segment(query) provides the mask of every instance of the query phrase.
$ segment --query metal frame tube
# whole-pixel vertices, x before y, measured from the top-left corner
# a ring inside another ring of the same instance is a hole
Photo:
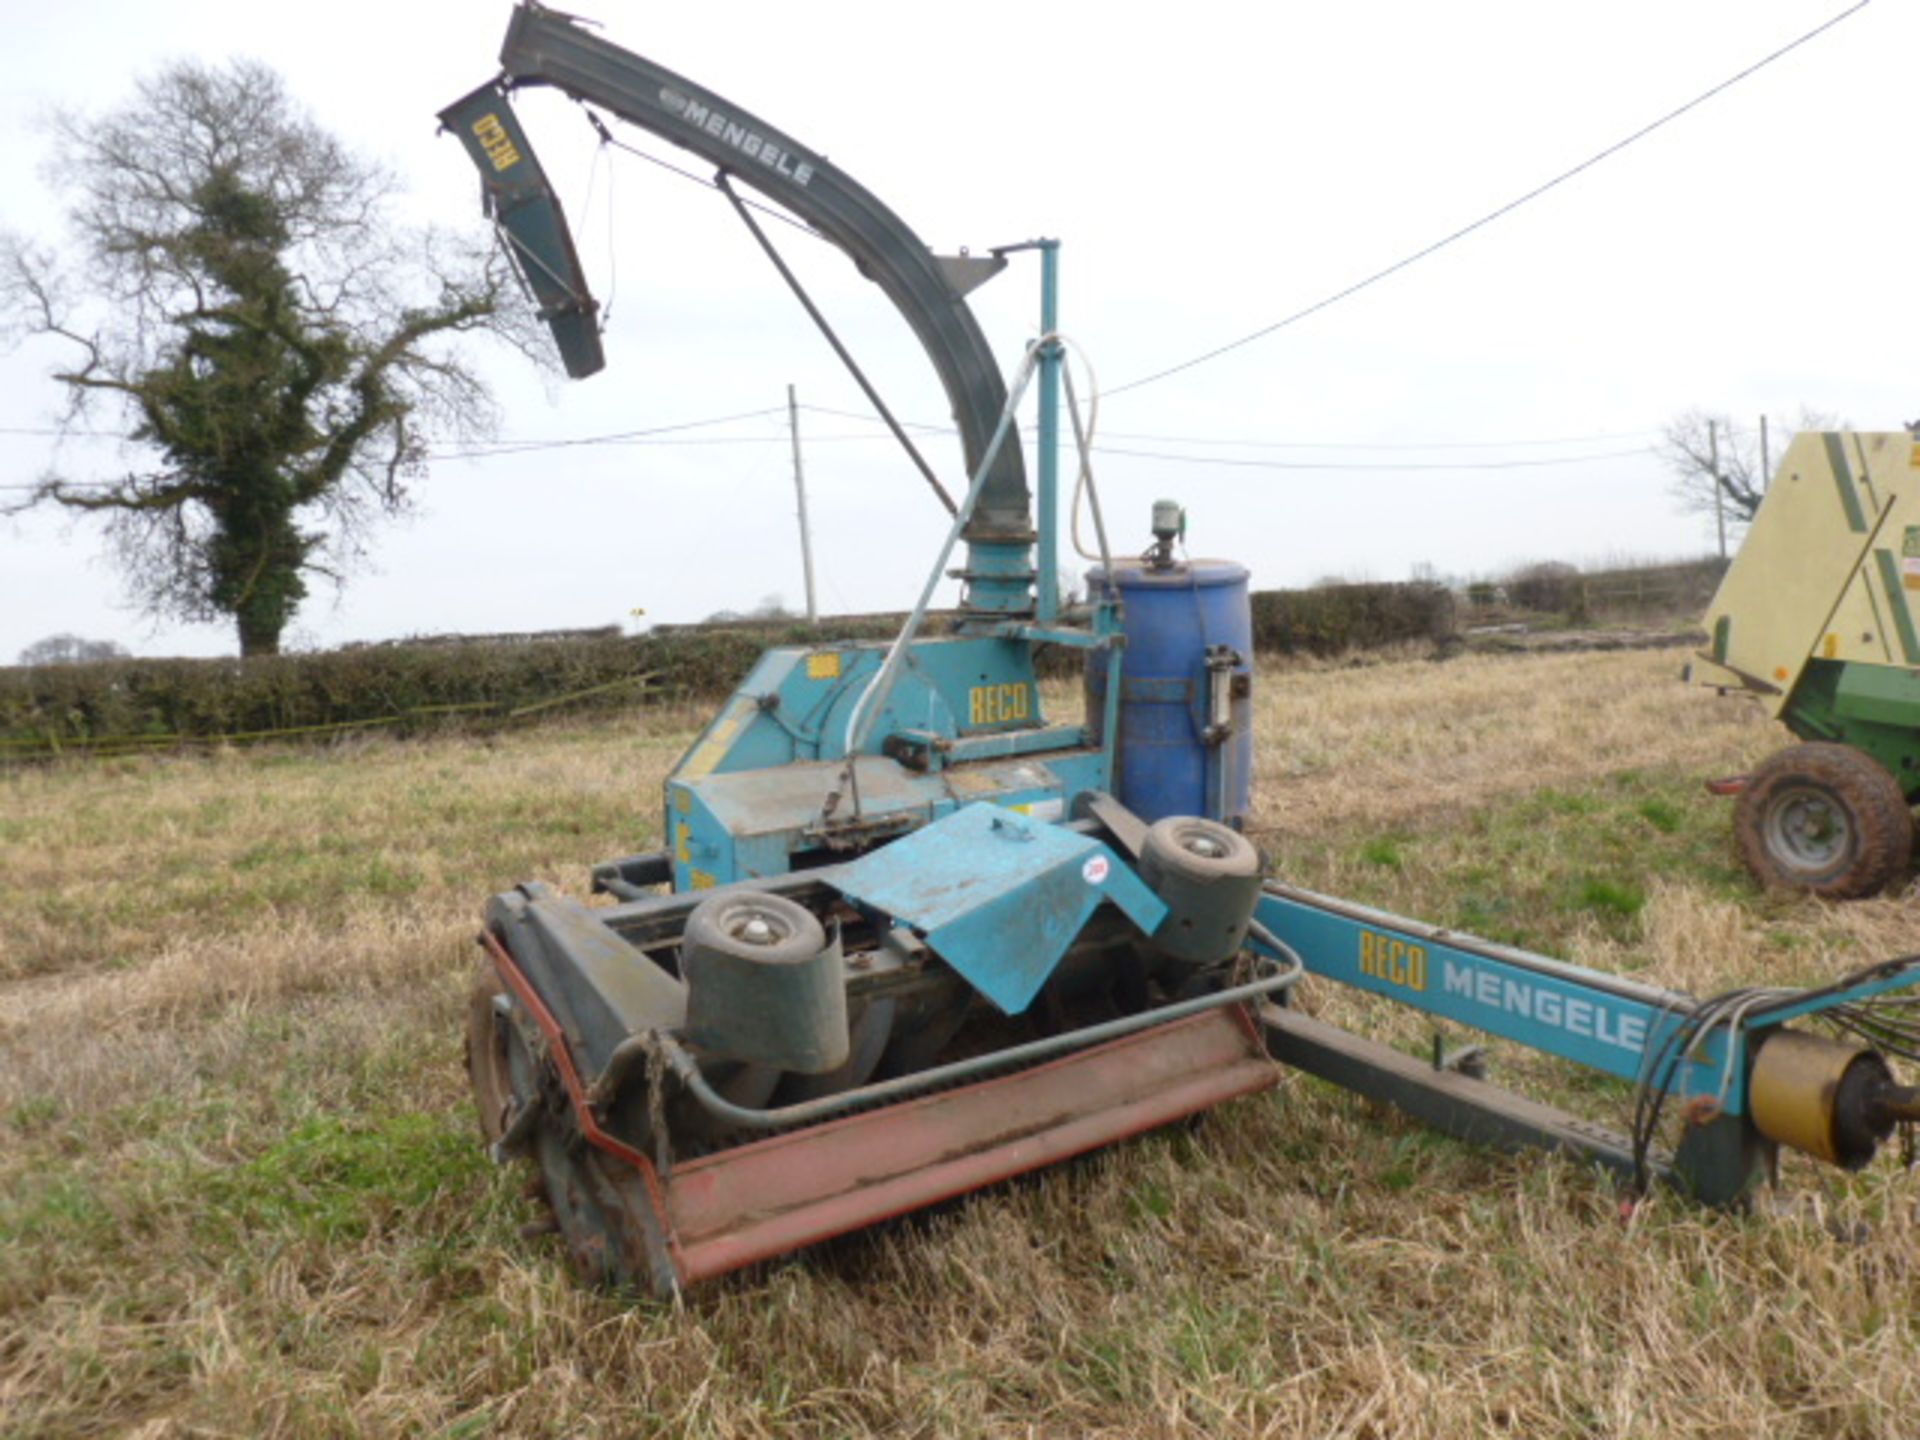
[[[1036,484],[1037,488],[1037,556],[1035,584],[1036,621],[1047,625],[1057,617],[1059,602],[1058,559],[1059,508],[1058,499],[1059,398],[1062,348],[1056,336],[1058,303],[1058,240],[1040,241],[1042,273],[1041,302],[1041,338],[1039,342],[1040,385],[1038,403]]]

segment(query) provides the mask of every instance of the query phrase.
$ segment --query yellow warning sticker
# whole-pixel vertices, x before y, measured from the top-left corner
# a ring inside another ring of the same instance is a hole
[[[735,739],[743,728],[753,707],[753,701],[735,697],[710,727],[706,735],[689,753],[675,773],[677,777],[690,780],[701,778],[712,773],[726,755]]]
[[[836,679],[841,675],[841,655],[837,652],[814,652],[807,656],[807,678],[814,680]]]

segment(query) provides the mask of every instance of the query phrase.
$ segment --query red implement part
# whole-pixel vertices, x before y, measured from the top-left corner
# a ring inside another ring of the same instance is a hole
[[[1275,1084],[1281,1074],[1238,1007],[1202,1013],[1022,1071],[734,1148],[678,1166],[663,1187],[683,1281],[704,1279],[905,1213],[1109,1144]]]
[[[1239,1005],[1203,1012],[1009,1074],[796,1130],[685,1162],[662,1178],[644,1155],[602,1130],[591,1112],[561,1029],[502,944],[488,933],[481,938],[496,967],[546,1035],[585,1139],[605,1154],[638,1170],[666,1237],[672,1267],[682,1284],[693,1283],[924,1207],[1150,1130],[1277,1083],[1282,1070],[1267,1056],[1258,1028]]]
[[[1747,788],[1752,776],[1745,774],[1738,774],[1704,781],[1704,787],[1711,794],[1721,797],[1731,797],[1741,795]]]

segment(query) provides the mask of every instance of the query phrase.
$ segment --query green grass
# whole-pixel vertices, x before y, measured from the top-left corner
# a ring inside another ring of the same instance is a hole
[[[1275,846],[1280,872],[1312,889],[1334,887],[1355,898],[1409,915],[1425,916],[1499,942],[1546,950],[1567,946],[1591,923],[1622,943],[1637,939],[1649,875],[1742,901],[1752,896],[1751,883],[1738,867],[1726,838],[1730,814],[1725,801],[1707,795],[1690,773],[1637,771],[1598,777],[1579,789],[1562,787],[1498,799],[1465,816],[1435,815],[1425,830],[1401,828],[1391,835],[1362,837],[1357,844],[1329,836]],[[1358,868],[1339,864],[1344,853],[1358,856]]]
[[[465,1117],[400,1113],[353,1121],[333,1115],[317,1115],[291,1127],[260,1154],[204,1179],[213,1204],[206,1213],[209,1241],[283,1231],[319,1241],[359,1240],[378,1224],[405,1223],[445,1191],[470,1189],[487,1169]]]
[[[1856,1178],[1787,1165],[1793,1210],[1742,1220],[1658,1200],[1623,1225],[1609,1184],[1563,1159],[1505,1156],[1441,1139],[1332,1086],[1295,1075],[1274,1094],[708,1287],[676,1308],[582,1291],[552,1240],[519,1234],[537,1214],[519,1175],[487,1164],[470,1115],[458,1037],[483,898],[527,877],[581,892],[588,863],[657,842],[657,784],[691,731],[643,716],[510,737],[74,765],[0,778],[0,783],[0,1435],[1150,1435],[1903,1436],[1920,1405],[1915,1179],[1883,1166]],[[1261,693],[1287,725],[1263,754],[1265,802],[1292,823],[1261,836],[1282,876],[1314,889],[1693,989],[1821,976],[1911,941],[1911,913],[1891,899],[1845,909],[1758,895],[1732,861],[1726,805],[1701,791],[1677,694],[1655,690],[1641,731],[1609,711],[1568,755],[1537,788],[1515,781],[1509,716],[1533,715],[1552,675],[1630,700],[1673,668],[1662,656],[1596,679],[1570,661],[1518,660],[1290,674]],[[1372,767],[1411,742],[1359,735],[1337,710],[1356,683],[1403,695],[1472,781],[1406,806],[1373,781]],[[1495,1046],[1493,1078],[1617,1122],[1626,1087]],[[1432,1031],[1423,1019],[1320,987],[1302,1001],[1421,1052]],[[1287,767],[1297,754],[1321,757],[1296,786]]]
[[[1372,837],[1362,842],[1359,851],[1360,858],[1368,864],[1395,871],[1403,869],[1406,862],[1401,841],[1385,837]]]

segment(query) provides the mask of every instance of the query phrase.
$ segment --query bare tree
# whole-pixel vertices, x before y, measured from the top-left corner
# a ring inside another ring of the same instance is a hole
[[[71,243],[61,256],[16,236],[0,237],[0,312],[16,332],[56,338],[72,357],[51,375],[65,390],[64,426],[72,428],[106,407],[129,428],[124,473],[45,477],[22,507],[48,502],[103,518],[134,597],[150,612],[197,620],[232,618],[243,655],[274,653],[314,574],[340,580],[374,519],[406,510],[432,436],[472,437],[493,423],[488,391],[455,350],[457,336],[492,331],[537,354],[526,333],[532,318],[497,251],[395,223],[386,213],[396,182],[316,125],[289,99],[274,71],[247,61],[216,68],[183,61],[139,86],[135,103],[98,116],[56,115],[54,181],[69,194]]]
[[[19,654],[17,663],[22,666],[38,666],[75,663],[87,663],[128,657],[129,652],[117,642],[92,640],[70,633],[61,633],[44,637],[25,647]]]
[[[1766,468],[1777,460],[1797,429],[1846,429],[1844,421],[1803,408],[1796,424],[1776,419],[1767,422],[1767,453],[1763,457],[1761,431],[1757,422],[1737,424],[1728,416],[1695,409],[1682,414],[1667,426],[1655,450],[1673,474],[1672,493],[1684,509],[1712,516],[1721,506],[1729,523],[1742,524],[1752,519],[1771,480]]]

